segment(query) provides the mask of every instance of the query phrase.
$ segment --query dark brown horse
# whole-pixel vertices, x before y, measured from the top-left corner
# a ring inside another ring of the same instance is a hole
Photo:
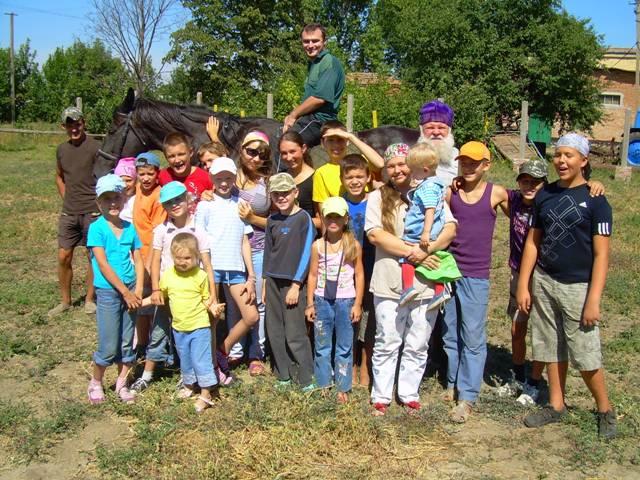
[[[226,113],[214,112],[205,107],[194,105],[181,105],[153,100],[142,97],[136,98],[132,89],[129,89],[126,98],[114,114],[112,124],[99,152],[94,171],[97,178],[113,170],[118,159],[136,155],[147,150],[161,150],[164,137],[169,133],[176,131],[184,133],[190,140],[196,151],[198,146],[209,141],[205,127],[209,116],[216,116],[220,122],[219,138],[230,152],[233,158],[237,158],[239,143],[247,132],[254,129],[262,130],[269,136],[271,145],[276,145],[282,130],[282,123],[275,120],[260,117],[240,118]],[[366,130],[356,133],[360,138],[382,154],[388,145],[396,142],[415,143],[419,134],[417,130],[393,126],[384,126],[379,128]],[[195,154],[192,163],[197,164]]]

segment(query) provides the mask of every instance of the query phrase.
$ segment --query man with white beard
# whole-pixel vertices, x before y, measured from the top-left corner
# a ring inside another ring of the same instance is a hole
[[[424,104],[421,108],[419,113],[420,129],[420,136],[417,143],[426,143],[434,149],[438,155],[439,159],[439,164],[436,170],[436,176],[443,181],[446,185],[450,185],[454,177],[458,176],[458,150],[454,145],[454,139],[451,129],[454,118],[454,113],[450,106],[437,100],[433,100]]]

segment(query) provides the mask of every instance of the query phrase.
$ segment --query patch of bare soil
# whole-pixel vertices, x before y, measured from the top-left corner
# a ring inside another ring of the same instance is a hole
[[[93,466],[94,452],[97,445],[108,447],[117,445],[130,436],[128,426],[125,422],[106,416],[97,421],[92,422],[88,425],[75,436],[65,439],[53,448],[45,461],[35,462],[25,466],[19,466],[4,472],[0,472],[0,480],[88,479],[93,478],[99,478],[99,474]]]

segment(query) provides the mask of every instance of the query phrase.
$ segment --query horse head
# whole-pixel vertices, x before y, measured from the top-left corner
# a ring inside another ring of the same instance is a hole
[[[112,123],[107,134],[104,139],[101,147],[98,151],[98,155],[94,167],[94,175],[98,178],[108,173],[114,169],[119,158],[135,156],[144,151],[155,147],[148,144],[148,140],[141,126],[135,124],[133,117],[135,111],[137,99],[132,88],[129,88],[126,96],[123,102],[115,111],[112,119]]]

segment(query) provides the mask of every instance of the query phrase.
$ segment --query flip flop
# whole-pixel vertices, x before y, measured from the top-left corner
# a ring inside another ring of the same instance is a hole
[[[265,368],[262,362],[258,361],[252,361],[250,364],[248,369],[250,376],[254,377],[257,376],[264,375],[265,373]]]
[[[199,414],[203,412],[207,409],[216,405],[214,403],[211,399],[208,399],[202,396],[197,396],[197,400],[204,402],[205,406],[199,406],[195,403],[194,408],[196,413]]]

